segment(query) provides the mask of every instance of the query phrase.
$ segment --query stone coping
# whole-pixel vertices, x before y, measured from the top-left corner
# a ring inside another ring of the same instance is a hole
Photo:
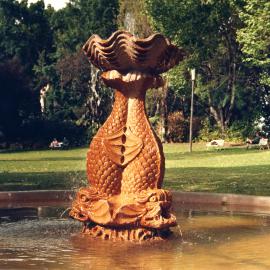
[[[210,211],[225,212],[237,212],[242,213],[261,214],[265,214],[270,215],[270,197],[264,196],[241,195],[233,194],[218,193],[196,192],[186,192],[172,191],[173,195],[173,207],[179,207],[186,210]]]
[[[173,195],[173,200],[177,203],[183,203],[204,204],[208,204],[231,205],[252,206],[269,207],[270,210],[270,196],[264,196],[242,195],[234,194],[218,193],[196,192],[186,192],[172,191]]]
[[[242,195],[218,193],[196,192],[188,192],[172,191],[173,195],[173,207],[180,207],[187,209],[209,210],[226,211],[254,212],[263,213],[270,213],[270,196],[260,196]],[[12,205],[25,205],[29,204],[52,205],[66,204],[71,202],[75,195],[75,191],[67,190],[41,190],[37,191],[16,191],[0,192],[0,207],[12,207]]]
[[[73,199],[74,195],[74,191],[68,190],[37,190],[33,191],[14,191],[0,192],[0,203],[7,202],[7,203],[16,202],[28,203],[32,202],[36,202],[57,201],[70,201]]]

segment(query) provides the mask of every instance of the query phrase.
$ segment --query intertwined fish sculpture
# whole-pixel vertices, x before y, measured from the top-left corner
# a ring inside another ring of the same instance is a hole
[[[176,217],[170,212],[172,197],[170,192],[161,188],[164,176],[165,162],[162,145],[151,126],[145,112],[145,95],[148,88],[157,88],[163,86],[163,79],[159,74],[165,72],[177,64],[183,59],[185,54],[183,50],[172,45],[170,41],[160,34],[156,34],[144,39],[140,39],[125,31],[117,31],[106,40],[102,40],[98,35],[91,36],[84,46],[83,50],[91,63],[102,71],[101,77],[106,85],[115,89],[114,104],[111,114],[92,140],[87,156],[87,171],[89,186],[80,189],[70,211],[70,216],[84,223],[84,233],[105,239],[141,240],[160,239],[167,237],[170,232],[169,228],[176,225]]]

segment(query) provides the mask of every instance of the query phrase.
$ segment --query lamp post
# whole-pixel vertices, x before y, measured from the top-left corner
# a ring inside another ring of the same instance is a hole
[[[192,152],[192,139],[193,123],[193,110],[194,96],[195,80],[196,72],[195,74],[195,69],[191,69],[191,76],[192,84],[191,101],[190,118],[190,122],[189,139],[189,152]]]

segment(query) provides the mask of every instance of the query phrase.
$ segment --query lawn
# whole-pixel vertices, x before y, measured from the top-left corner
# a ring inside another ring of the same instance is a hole
[[[164,185],[167,188],[184,191],[197,191],[218,192],[248,194],[259,195],[270,195],[270,151],[265,150],[263,151],[254,149],[248,150],[241,148],[230,148],[219,151],[216,150],[206,151],[205,146],[201,144],[194,144],[194,153],[187,153],[188,148],[187,144],[165,144],[164,149],[166,157],[166,171]],[[85,159],[87,148],[81,148],[79,149],[67,150],[31,151],[27,152],[5,153],[0,153],[0,191],[9,190],[55,189],[73,189],[86,184]]]

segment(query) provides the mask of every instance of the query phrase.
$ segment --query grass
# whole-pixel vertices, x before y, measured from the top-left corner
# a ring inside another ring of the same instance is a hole
[[[164,147],[166,158],[166,171],[164,183],[164,187],[184,191],[194,191],[217,192],[245,194],[260,195],[270,195],[270,151],[262,151],[255,149],[248,150],[241,148],[230,148],[220,151],[214,150],[210,151],[206,151],[205,146],[201,144],[194,144],[194,153],[187,153],[188,148],[188,144],[166,144]],[[40,151],[5,153],[0,153],[0,191],[9,190],[55,189],[68,189],[86,185],[85,159],[87,148],[70,150]]]
[[[187,145],[165,145],[164,149],[166,154],[166,167],[165,184],[168,188],[186,191],[203,191],[208,192],[231,193],[257,195],[270,195],[270,151],[265,150],[263,151],[255,149],[249,150],[241,148],[230,148],[219,151],[215,150],[211,151],[205,151],[205,145],[197,144],[192,154],[185,152],[188,147]]]
[[[86,172],[85,159],[87,148],[80,148],[82,149],[64,150],[29,151],[24,152],[4,153],[0,153],[0,191],[11,190],[22,190],[45,189],[66,189],[75,188],[79,185],[86,185]]]

